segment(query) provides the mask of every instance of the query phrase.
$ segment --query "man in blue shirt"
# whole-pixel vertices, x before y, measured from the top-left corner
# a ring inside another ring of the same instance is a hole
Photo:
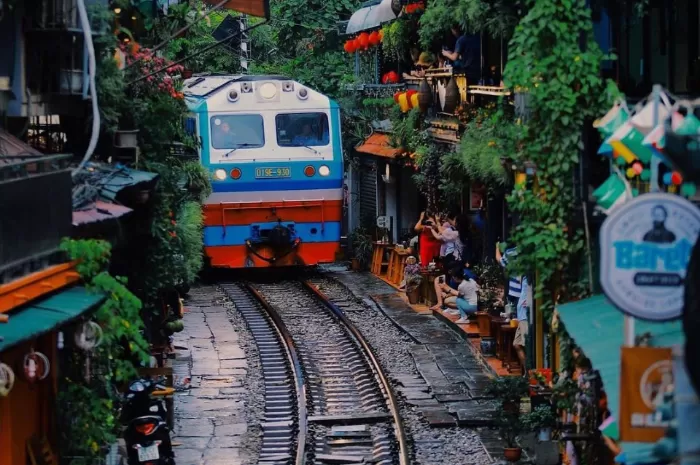
[[[453,68],[464,71],[468,79],[473,82],[469,84],[476,84],[481,76],[481,61],[480,38],[476,35],[466,35],[462,33],[460,27],[455,25],[451,30],[453,34],[457,39],[453,51],[443,49],[442,55],[452,61]]]

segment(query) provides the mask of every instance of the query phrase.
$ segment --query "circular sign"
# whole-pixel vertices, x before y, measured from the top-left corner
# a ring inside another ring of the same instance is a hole
[[[700,232],[700,209],[687,200],[671,194],[654,193],[642,195],[614,209],[602,225],[600,233],[600,273],[601,287],[608,298],[622,311],[636,318],[655,321],[667,321],[681,317],[684,300],[684,281],[692,249]]]
[[[655,411],[659,405],[663,403],[664,394],[668,392],[673,387],[673,369],[671,361],[667,360],[661,360],[652,364],[646,369],[641,378],[639,388],[641,397],[644,403],[650,410]]]

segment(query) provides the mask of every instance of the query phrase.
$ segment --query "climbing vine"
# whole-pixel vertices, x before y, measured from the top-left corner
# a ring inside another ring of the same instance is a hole
[[[518,259],[514,265],[515,271],[537,277],[535,296],[541,299],[545,321],[550,321],[555,304],[566,290],[567,284],[563,278],[563,273],[583,250],[583,233],[569,228],[574,214],[573,174],[580,155],[582,129],[588,119],[598,115],[606,100],[606,84],[599,74],[602,60],[611,58],[604,55],[595,41],[590,13],[584,0],[529,0],[527,13],[520,22],[510,43],[509,59],[505,72],[506,86],[529,95],[529,117],[522,140],[522,150],[517,153],[517,163],[535,165],[535,176],[530,176],[527,183],[516,188],[508,199],[510,209],[519,215],[521,222],[514,229],[510,241],[520,249]]]
[[[78,261],[77,270],[88,291],[105,294],[106,299],[91,318],[102,328],[102,341],[90,354],[77,350],[71,351],[70,364],[64,371],[66,375],[61,381],[62,387],[59,391],[58,408],[63,451],[66,455],[91,457],[100,455],[105,447],[114,442],[119,429],[116,406],[115,386],[135,377],[137,364],[146,364],[149,359],[148,344],[142,334],[143,324],[140,313],[142,302],[126,288],[126,279],[111,276],[107,270],[111,255],[111,246],[107,242],[96,240],[65,240],[60,245],[72,260]]]

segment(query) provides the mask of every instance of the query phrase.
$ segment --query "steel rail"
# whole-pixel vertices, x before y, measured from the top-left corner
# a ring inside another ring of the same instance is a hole
[[[369,344],[361,333],[355,326],[346,316],[342,310],[329,300],[329,298],[308,281],[304,280],[301,284],[316,296],[331,312],[339,322],[343,325],[359,344],[368,360],[370,366],[379,380],[384,389],[387,399],[387,406],[393,418],[396,437],[399,449],[398,453],[400,465],[409,465],[410,461],[408,447],[408,443],[396,396],[393,391],[391,384]]]
[[[274,329],[284,343],[284,348],[290,361],[291,368],[294,374],[297,397],[298,420],[297,451],[295,461],[295,465],[305,465],[306,461],[306,440],[308,432],[308,419],[306,401],[306,381],[302,369],[301,359],[298,353],[293,339],[290,333],[279,314],[267,301],[258,290],[249,283],[244,283],[244,288],[250,292],[261,305],[272,322]]]

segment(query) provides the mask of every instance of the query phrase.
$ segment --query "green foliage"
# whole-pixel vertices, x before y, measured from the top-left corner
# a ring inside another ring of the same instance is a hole
[[[118,430],[114,400],[115,386],[136,376],[136,363],[147,363],[149,359],[149,346],[142,334],[143,324],[140,313],[142,302],[126,288],[126,279],[118,277],[112,277],[107,270],[111,249],[109,243],[97,240],[76,240],[64,239],[60,247],[73,260],[78,261],[77,270],[88,289],[92,292],[102,293],[108,297],[94,314],[93,319],[102,329],[102,343],[94,349],[88,362],[85,354],[74,352],[71,366],[63,370],[68,375],[63,379],[58,401],[61,425],[62,444],[66,451],[76,455],[92,457],[99,454],[101,448],[110,444],[115,440]],[[87,362],[91,365],[94,375],[87,380],[83,376],[83,367]]]
[[[370,262],[373,251],[373,247],[371,237],[368,231],[362,227],[356,227],[348,236],[348,240],[352,247],[352,252],[353,258],[357,259],[362,269],[366,269]]]
[[[474,34],[484,32],[496,38],[509,38],[519,18],[518,0],[434,0],[428,3],[426,10],[421,18],[419,31],[421,44],[425,47],[430,47],[443,38],[450,31],[450,27],[457,22],[465,32]]]
[[[212,193],[211,184],[211,176],[207,169],[202,164],[197,161],[191,161],[183,164],[181,168],[185,179],[186,186],[194,196],[198,197],[199,202],[203,202]]]
[[[501,158],[513,158],[518,150],[518,143],[521,136],[522,126],[518,125],[510,118],[506,117],[503,113],[495,114],[491,111],[486,109],[479,109],[476,115],[467,125],[462,137],[457,155],[466,173],[471,179],[480,181],[491,188],[505,185],[509,179],[502,163]]]
[[[522,149],[517,155],[518,162],[533,162],[537,168],[537,188],[530,182],[528,186],[516,188],[508,200],[511,210],[520,216],[521,222],[514,230],[511,239],[518,247],[519,253],[513,267],[515,271],[532,276],[537,275],[536,298],[541,298],[545,321],[550,321],[553,309],[565,284],[562,272],[571,266],[583,249],[582,233],[569,231],[574,209],[573,171],[579,160],[579,151],[582,145],[581,131],[587,118],[597,116],[606,100],[605,83],[599,73],[601,62],[606,58],[595,41],[590,13],[584,0],[530,0],[528,12],[517,27],[509,46],[510,53],[505,75],[507,87],[529,93],[530,116],[522,138]]]
[[[197,276],[203,265],[203,240],[202,229],[204,220],[201,205],[196,202],[188,201],[183,204],[178,213],[177,218],[177,225],[176,232],[182,243],[182,251],[184,258],[184,272],[183,280],[187,283],[192,283],[196,280]]]
[[[413,24],[409,19],[401,18],[384,25],[382,28],[383,37],[382,42],[382,51],[387,57],[400,58],[406,53],[410,44],[409,39],[412,29]]]
[[[522,415],[521,419],[524,427],[527,431],[534,432],[543,428],[553,428],[556,424],[556,419],[551,405],[540,405],[529,413]]]

